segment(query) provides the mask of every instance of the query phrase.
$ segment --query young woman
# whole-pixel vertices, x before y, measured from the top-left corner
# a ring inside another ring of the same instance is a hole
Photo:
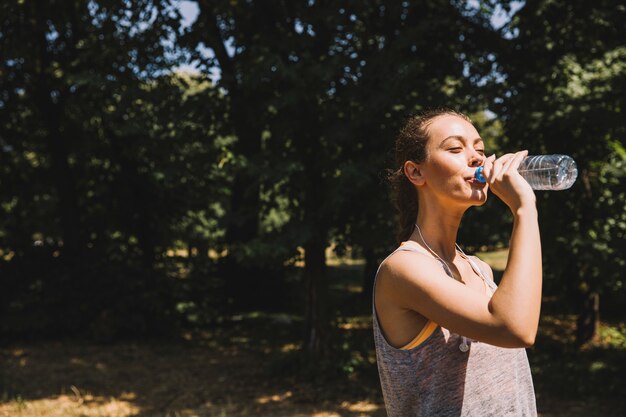
[[[540,238],[534,192],[516,169],[528,152],[486,157],[483,142],[469,118],[455,111],[444,110],[431,112],[409,119],[396,140],[396,171],[391,175],[400,221],[399,247],[381,263],[375,278],[373,319],[378,369],[388,417],[446,416],[537,416],[536,404],[531,374],[525,348],[534,344],[539,319],[542,279]],[[509,207],[514,217],[508,262],[499,286],[495,285],[490,267],[476,257],[465,255],[455,242],[462,216],[469,207],[481,205],[487,200],[488,188]],[[474,171],[483,164],[487,184],[473,180]]]

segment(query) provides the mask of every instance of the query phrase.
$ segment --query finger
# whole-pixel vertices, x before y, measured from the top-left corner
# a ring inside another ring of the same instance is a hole
[[[489,176],[490,176],[493,169],[493,163],[496,159],[496,155],[494,154],[484,160],[483,167],[483,175],[488,181]]]
[[[522,151],[514,154],[512,158],[506,163],[501,172],[502,178],[506,175],[516,175],[518,167],[525,156],[527,152]]]
[[[524,151],[516,152],[515,156],[511,162],[511,165],[509,166],[509,170],[514,170],[516,171],[523,160],[528,154],[528,150],[522,150]]]
[[[493,181],[497,180],[501,180],[504,172],[506,172],[505,168],[514,155],[509,153],[502,156],[496,160],[495,160],[492,173],[490,179]]]
[[[509,172],[511,165],[515,159],[517,155],[517,153],[513,154],[507,154],[511,156],[504,162],[502,167],[501,174],[505,175],[504,174],[504,173]]]

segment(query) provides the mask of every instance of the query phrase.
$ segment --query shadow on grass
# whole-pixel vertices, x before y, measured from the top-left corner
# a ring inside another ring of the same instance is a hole
[[[626,388],[624,384],[624,375],[626,375],[626,349],[620,344],[602,337],[594,342],[580,348],[575,346],[575,315],[554,315],[543,316],[540,326],[540,330],[536,344],[533,348],[528,350],[528,354],[532,369],[536,391],[540,400],[583,400],[587,403],[596,403],[600,409],[604,409],[605,403],[610,403],[610,409],[601,415],[622,416],[626,407]],[[601,334],[608,329],[616,328],[603,322],[601,329]]]
[[[78,341],[64,341],[6,345],[0,350],[2,363],[0,415],[67,417],[92,416],[276,416],[281,417],[384,416],[371,331],[371,300],[365,299],[360,292],[361,268],[353,266],[336,266],[329,269],[331,288],[331,307],[335,318],[330,360],[313,361],[301,350],[302,313],[298,310],[277,312],[251,311],[227,315],[181,334],[181,339],[172,341],[158,340],[97,345]],[[626,367],[626,350],[607,339],[578,351],[573,344],[574,317],[550,312],[543,316],[536,345],[528,350],[541,416],[622,416],[626,391],[623,384]]]
[[[196,415],[203,416],[295,416],[329,415],[354,416],[360,415],[383,416],[375,385],[363,385],[355,370],[348,372],[327,364],[307,363],[298,346],[300,320],[285,314],[248,313],[231,317],[213,329],[187,334],[188,342],[117,344],[106,346],[67,341],[8,347],[2,349],[3,369],[2,402],[0,406],[0,415],[75,416],[130,416],[143,417]],[[328,371],[325,376],[315,372],[317,366]]]

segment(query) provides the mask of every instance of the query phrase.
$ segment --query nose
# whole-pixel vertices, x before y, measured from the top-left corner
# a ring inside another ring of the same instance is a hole
[[[473,151],[469,161],[469,166],[472,167],[477,167],[482,165],[485,158],[485,156],[478,153],[479,152]]]

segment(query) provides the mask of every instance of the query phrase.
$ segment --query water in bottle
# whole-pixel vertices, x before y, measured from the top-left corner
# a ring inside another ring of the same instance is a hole
[[[570,188],[576,180],[578,173],[576,163],[570,156],[556,154],[554,155],[534,155],[524,158],[518,168],[518,172],[531,186],[535,190],[564,190]],[[487,182],[482,173],[484,167],[480,166],[475,173],[475,178],[480,182]]]

